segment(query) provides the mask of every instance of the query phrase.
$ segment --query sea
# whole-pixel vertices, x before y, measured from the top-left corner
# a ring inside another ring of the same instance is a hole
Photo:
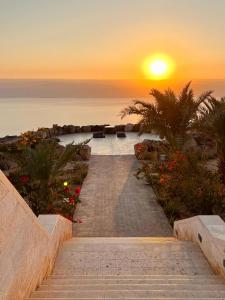
[[[42,127],[50,127],[54,124],[62,125],[66,124],[80,125],[110,124],[110,125],[134,123],[138,120],[137,116],[128,116],[121,120],[120,111],[131,104],[133,99],[138,99],[152,101],[148,93],[150,89],[155,87],[161,89],[169,87],[173,88],[177,93],[187,81],[184,81],[173,84],[169,82],[160,83],[152,82],[142,82],[138,85],[136,81],[109,81],[103,80],[99,81],[93,80],[20,80],[0,79],[0,137],[7,135],[17,135],[28,130],[36,130]],[[192,82],[192,87],[197,95],[206,90],[215,90],[214,96],[220,97],[225,95],[225,80],[199,80]]]
[[[52,127],[53,124],[64,125],[64,124],[83,125],[107,124],[111,125],[131,123],[135,123],[137,120],[137,116],[130,116],[121,120],[120,113],[126,106],[132,103],[132,98],[51,98],[0,98],[0,137],[7,135],[17,135],[28,130],[35,130],[42,127]]]

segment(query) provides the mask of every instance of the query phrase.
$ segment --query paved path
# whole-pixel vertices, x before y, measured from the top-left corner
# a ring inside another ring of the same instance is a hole
[[[88,175],[83,185],[80,197],[82,201],[76,212],[75,217],[81,217],[83,224],[74,224],[74,236],[85,237],[115,237],[162,236],[171,236],[172,232],[171,228],[160,206],[156,201],[155,196],[150,186],[146,185],[141,180],[137,180],[133,174],[136,172],[139,163],[133,155],[109,156],[100,155],[91,157]]]

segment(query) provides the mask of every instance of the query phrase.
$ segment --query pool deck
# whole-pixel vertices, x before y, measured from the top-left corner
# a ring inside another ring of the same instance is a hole
[[[114,134],[106,134],[106,138],[93,138],[92,137],[93,133],[85,133],[71,134],[60,136],[61,144],[64,145],[74,142],[75,144],[80,143],[88,139],[92,138],[93,139],[87,144],[91,146],[93,156],[94,155],[134,155],[134,145],[143,141],[144,139],[159,140],[159,136],[152,134],[143,134],[139,137],[138,133],[132,132],[126,132],[126,138],[119,138]]]
[[[156,200],[155,194],[150,186],[145,184],[142,180],[137,180],[134,174],[137,170],[139,164],[134,155],[92,155],[89,165],[89,171],[82,188],[80,197],[81,201],[75,214],[75,218],[80,218],[84,222],[81,224],[74,224],[73,229],[73,235],[81,237],[119,237],[172,236],[172,230],[165,215]]]

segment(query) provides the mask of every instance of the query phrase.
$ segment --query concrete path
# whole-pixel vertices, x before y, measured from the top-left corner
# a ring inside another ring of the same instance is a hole
[[[80,197],[82,201],[77,210],[74,217],[82,218],[83,224],[74,224],[74,236],[85,237],[118,237],[171,236],[172,231],[167,219],[158,203],[156,201],[155,196],[150,186],[146,185],[141,180],[137,180],[134,174],[137,170],[139,163],[133,155],[109,156],[100,155],[91,157],[88,175],[83,185]]]

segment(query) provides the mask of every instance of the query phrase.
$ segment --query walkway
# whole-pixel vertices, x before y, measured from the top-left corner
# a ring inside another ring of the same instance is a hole
[[[89,164],[89,170],[88,175],[83,185],[80,197],[82,201],[77,210],[75,216],[81,218],[83,222],[82,224],[74,224],[74,236],[85,237],[119,237],[170,236],[172,235],[172,231],[167,219],[157,201],[151,187],[136,179],[134,174],[137,170],[139,163],[133,155],[110,156],[98,155],[92,157]]]

